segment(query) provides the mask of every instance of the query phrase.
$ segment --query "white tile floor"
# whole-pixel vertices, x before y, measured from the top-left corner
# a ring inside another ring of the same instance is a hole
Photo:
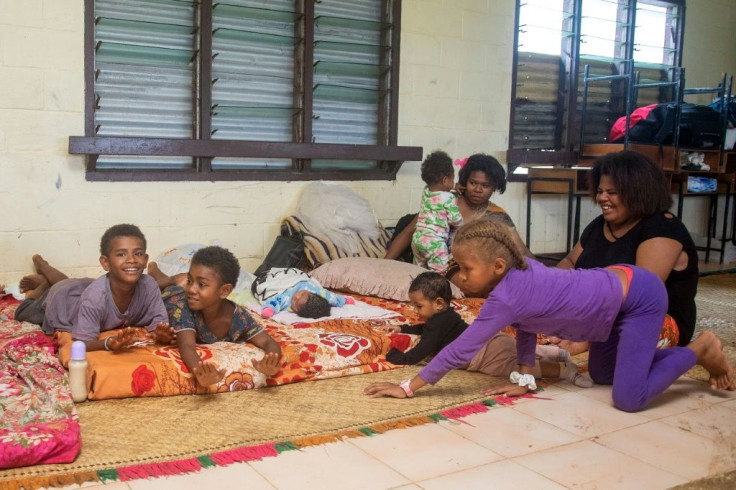
[[[115,483],[98,487],[108,490],[189,489],[375,489],[404,488],[434,489],[461,488],[465,490],[487,488],[551,489],[558,488],[667,488],[690,481],[736,469],[736,393],[710,393],[705,383],[682,377],[646,411],[634,415],[613,409],[610,399],[610,387],[596,386],[586,390],[561,382],[543,391],[541,400],[521,400],[512,407],[495,406],[486,413],[469,416],[458,422],[442,422],[283,453],[279,456],[258,461],[208,469],[193,474],[164,478]]]

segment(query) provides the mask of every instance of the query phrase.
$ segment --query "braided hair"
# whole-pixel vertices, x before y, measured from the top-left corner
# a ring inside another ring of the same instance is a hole
[[[509,268],[514,267],[523,270],[528,268],[522,251],[507,225],[497,217],[491,216],[472,221],[460,227],[455,235],[452,245],[453,249],[458,246],[472,246],[472,250],[490,263],[497,258],[504,258]]]

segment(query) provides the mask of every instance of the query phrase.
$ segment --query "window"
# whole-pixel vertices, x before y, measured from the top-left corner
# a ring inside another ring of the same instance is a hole
[[[85,136],[70,136],[70,152],[87,155],[87,180],[335,180],[394,179],[402,160],[421,160],[422,148],[397,146],[400,0],[85,0],[85,56],[86,112]]]
[[[605,143],[612,123],[624,114],[628,80],[616,76],[626,75],[641,85],[672,81],[681,62],[681,45],[684,17],[684,0],[517,0],[514,78],[508,159],[510,176],[523,174],[522,163],[575,164],[578,156],[581,125],[584,121],[584,143]],[[660,85],[635,89],[633,103],[637,106],[673,100],[672,87]],[[610,76],[615,78],[589,83],[585,114],[582,114],[583,75],[586,65],[591,77]]]

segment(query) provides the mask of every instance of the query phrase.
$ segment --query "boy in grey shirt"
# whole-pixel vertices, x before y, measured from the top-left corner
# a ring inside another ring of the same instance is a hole
[[[107,274],[94,280],[89,278],[70,279],[49,264],[40,255],[34,255],[33,260],[37,273],[23,278],[20,283],[21,291],[27,291],[27,298],[17,309],[15,315],[16,320],[41,324],[44,333],[53,334],[56,330],[71,332],[73,339],[85,341],[88,350],[118,350],[136,343],[135,332],[124,327],[133,326],[147,327],[149,338],[160,343],[168,343],[174,338],[168,323],[168,317],[156,281],[143,273],[148,260],[145,237],[136,225],[120,224],[109,228],[102,237],[100,247],[100,263]],[[122,328],[118,335],[98,341],[99,333]]]

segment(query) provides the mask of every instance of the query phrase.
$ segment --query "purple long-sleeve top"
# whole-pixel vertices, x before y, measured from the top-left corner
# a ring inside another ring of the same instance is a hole
[[[522,270],[515,268],[510,269],[484,302],[476,319],[458,338],[443,349],[418,375],[427,383],[435,384],[449,371],[467,364],[482,347],[497,333],[507,325],[513,325],[517,330],[517,356],[520,364],[534,365],[537,332],[574,341],[603,341],[607,339],[622,303],[623,288],[616,274],[605,269],[569,270],[549,268],[538,262],[527,258],[528,269]]]

